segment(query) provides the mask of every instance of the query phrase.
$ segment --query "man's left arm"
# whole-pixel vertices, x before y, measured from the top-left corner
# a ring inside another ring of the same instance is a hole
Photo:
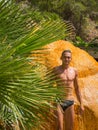
[[[78,75],[76,71],[74,82],[75,92],[78,100],[80,104],[80,109],[82,114],[84,110],[84,108],[82,98],[79,86],[78,81]]]

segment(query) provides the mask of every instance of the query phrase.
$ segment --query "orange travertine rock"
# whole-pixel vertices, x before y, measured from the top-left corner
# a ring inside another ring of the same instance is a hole
[[[48,54],[44,54],[43,56],[44,60],[44,64],[48,67],[53,67],[61,64],[60,56],[61,56],[62,51],[66,49],[70,49],[72,52],[72,60],[71,65],[78,69],[79,76],[79,83],[82,95],[85,108],[85,110],[83,116],[79,116],[77,113],[78,103],[76,98],[75,113],[75,126],[74,130],[98,130],[98,62],[94,60],[94,58],[88,54],[88,53],[83,50],[76,47],[74,45],[67,41],[59,40],[61,41],[57,41],[46,46],[44,47],[48,49]],[[47,122],[48,127],[44,130],[56,130],[56,122],[52,123]]]
[[[48,54],[43,56],[45,57],[45,65],[47,65],[49,67],[53,67],[61,64],[60,56],[61,56],[62,51],[66,49],[70,49],[72,52],[72,60],[71,65],[77,68],[77,69],[79,73],[79,77],[84,77],[89,75],[93,75],[98,72],[98,62],[96,62],[94,58],[91,56],[85,51],[77,47],[76,47],[71,43],[67,41],[59,40],[61,41],[57,41],[46,46],[44,47],[48,49]]]

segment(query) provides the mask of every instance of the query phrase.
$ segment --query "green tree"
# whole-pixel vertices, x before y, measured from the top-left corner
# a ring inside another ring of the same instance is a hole
[[[46,118],[46,114],[49,109],[51,106],[50,102],[55,100],[56,96],[59,92],[56,88],[51,85],[53,76],[51,77],[51,81],[47,76],[41,75],[42,73],[42,67],[38,72],[37,69],[41,67],[39,67],[40,63],[36,62],[36,61],[35,57],[31,57],[31,53],[44,53],[44,51],[40,48],[43,46],[52,42],[56,40],[62,39],[69,34],[70,34],[68,31],[70,27],[69,25],[64,23],[62,20],[58,19],[54,20],[51,18],[47,17],[46,19],[44,18],[37,22],[36,16],[34,15],[40,14],[35,11],[31,12],[23,9],[18,6],[19,5],[14,2],[14,0],[1,0],[0,3],[0,129],[5,130],[9,128],[11,130],[11,129],[15,129],[13,125],[20,125],[18,126],[22,129],[26,129],[27,128],[28,130],[32,127],[36,127],[43,121],[43,117]],[[43,71],[43,74],[47,73]],[[35,51],[38,50],[40,51]],[[32,64],[33,61],[33,66]]]
[[[81,24],[85,22],[85,18],[87,17],[91,17],[93,19],[98,20],[98,1],[96,0],[79,0],[81,1],[77,0],[35,0],[37,1],[33,0],[27,0],[31,3],[32,7],[36,8],[42,11],[53,12],[57,14],[63,18],[64,20],[71,21],[74,26],[76,29],[76,34],[79,35],[81,30]]]

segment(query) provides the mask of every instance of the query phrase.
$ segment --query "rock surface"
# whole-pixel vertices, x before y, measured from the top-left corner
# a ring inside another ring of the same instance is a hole
[[[98,62],[95,61],[93,57],[88,54],[88,53],[83,50],[76,47],[72,44],[66,41],[65,41],[59,40],[61,41],[57,41],[46,46],[44,47],[48,49],[48,54],[44,54],[44,64],[48,67],[53,67],[61,64],[60,56],[61,56],[62,51],[66,49],[70,49],[72,52],[72,60],[71,65],[77,68],[79,76],[79,83],[83,99],[84,107],[85,105],[85,110],[83,116],[80,116],[76,113],[78,113],[78,102],[76,98],[75,111],[75,126],[74,130],[98,130]],[[50,122],[45,123],[49,126],[44,130],[56,130],[56,122],[55,121],[52,123],[48,123]]]

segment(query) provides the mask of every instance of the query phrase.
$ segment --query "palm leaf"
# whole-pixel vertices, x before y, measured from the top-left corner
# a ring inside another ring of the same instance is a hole
[[[19,125],[22,129],[28,129],[32,127],[36,127],[40,123],[43,118],[43,116],[46,117],[46,114],[51,106],[50,102],[54,101],[56,97],[56,95],[60,93],[59,92],[52,84],[53,84],[52,77],[51,78],[51,82],[48,76],[46,76],[46,71],[44,76],[40,75],[44,72],[43,71],[39,71],[40,73],[36,70],[38,68],[39,64],[34,61],[32,61],[36,64],[33,67],[31,63],[32,59],[29,55],[31,52],[41,48],[41,47],[54,41],[63,38],[69,34],[67,32],[65,36],[64,30],[68,30],[66,24],[61,20],[56,20],[56,21],[51,19],[40,21],[42,22],[36,23],[36,19],[32,19],[35,13],[32,12],[32,18],[31,16],[31,12],[29,16],[29,14],[23,12],[23,10],[18,7],[14,1],[10,0],[4,0],[0,1],[0,12],[1,10],[0,17],[0,51],[0,111],[0,124],[5,130],[9,125],[10,129],[15,129],[11,126],[15,124]],[[39,52],[42,53],[42,50]]]

